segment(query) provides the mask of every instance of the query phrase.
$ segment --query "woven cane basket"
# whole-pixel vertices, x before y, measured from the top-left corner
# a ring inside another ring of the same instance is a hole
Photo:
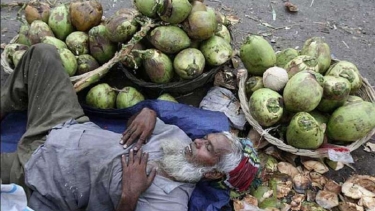
[[[245,84],[248,76],[247,71],[243,69],[239,71],[237,76],[239,81],[239,89],[238,93],[242,109],[249,124],[262,136],[270,143],[275,146],[284,151],[290,152],[290,153],[302,156],[306,156],[316,158],[329,157],[327,148],[319,148],[315,150],[301,149],[296,148],[273,136],[269,133],[274,129],[270,128],[265,129],[254,119],[250,112],[248,101],[245,91]],[[356,94],[358,96],[362,98],[363,100],[375,103],[375,92],[367,80],[361,76],[363,81],[363,85]],[[343,147],[347,148],[350,152],[355,150],[368,141],[375,133],[375,128],[362,138],[353,142],[349,145],[341,146],[336,147]]]
[[[8,62],[6,58],[7,51],[6,47],[3,52],[1,54],[1,65],[6,73],[9,74],[10,74],[14,71],[13,69]],[[19,36],[17,35],[14,37],[13,37],[9,43],[10,44],[15,43],[17,40]]]

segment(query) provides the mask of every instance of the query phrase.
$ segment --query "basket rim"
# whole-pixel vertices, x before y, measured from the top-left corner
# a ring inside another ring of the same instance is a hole
[[[7,52],[7,48],[4,48],[3,52],[1,54],[1,59],[0,61],[5,73],[10,74],[14,71],[14,70],[10,65],[7,60],[6,56]],[[18,41],[19,36],[18,34],[12,38],[8,44],[11,44],[16,43],[17,39]]]
[[[253,128],[263,137],[270,143],[274,145],[278,148],[284,151],[294,154],[302,156],[306,156],[316,158],[328,157],[328,148],[319,148],[315,150],[305,149],[299,149],[287,144],[283,141],[273,136],[268,132],[276,128],[274,127],[264,129],[253,117],[250,112],[248,104],[248,100],[245,91],[245,85],[248,75],[247,69],[243,69],[238,71],[239,87],[238,93],[240,100],[241,107],[245,115],[246,119]],[[355,150],[365,143],[370,140],[375,133],[375,127],[369,133],[362,138],[355,141],[348,145],[344,146],[339,145],[329,144],[331,146],[343,148],[347,148],[351,152]],[[367,95],[367,101],[375,103],[375,92],[369,83],[368,80],[361,75],[361,79],[363,80],[363,85],[357,93]]]
[[[136,84],[141,87],[148,88],[159,88],[161,89],[176,88],[189,85],[198,81],[204,80],[215,74],[227,63],[222,64],[222,65],[211,68],[209,71],[204,72],[200,75],[197,77],[193,79],[171,82],[163,84],[159,84],[151,82],[145,81],[136,77],[132,72],[132,71],[127,68],[126,68],[120,61],[119,66],[125,74],[127,78]]]

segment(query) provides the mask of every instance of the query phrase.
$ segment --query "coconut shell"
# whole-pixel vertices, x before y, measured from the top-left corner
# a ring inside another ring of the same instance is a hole
[[[18,36],[17,43],[25,45],[30,46],[31,44],[29,37],[29,33],[30,25],[25,21],[24,20],[21,24],[20,29],[18,33]]]
[[[62,64],[65,70],[69,76],[74,76],[77,70],[77,61],[74,55],[69,49],[65,48],[60,48],[62,49],[58,49],[59,54],[62,61]]]
[[[164,53],[171,54],[177,53],[184,49],[189,47],[191,43],[190,39],[186,33],[183,30],[176,26],[159,26],[152,30],[149,35],[148,38],[152,45],[156,47],[156,48]]]
[[[74,28],[71,22],[69,7],[69,5],[65,4],[61,4],[51,9],[50,15],[49,17],[48,24],[54,33],[57,38],[63,41],[65,41],[65,39],[68,35],[74,31]]]
[[[87,104],[92,107],[96,108],[105,109],[111,109],[115,107],[116,97],[116,93],[108,84],[104,83],[95,86],[91,88],[86,96],[86,104]]]
[[[167,55],[157,50],[153,49],[148,49],[150,50],[147,50],[146,54],[148,54],[143,61],[143,65],[151,81],[155,83],[161,84],[170,82],[172,79],[174,74],[172,61],[171,61]]]
[[[77,75],[86,73],[91,71],[99,67],[99,63],[95,60],[95,58],[88,54],[83,54],[78,56],[77,57],[77,63],[78,67],[77,68]]]
[[[29,31],[29,39],[31,44],[33,45],[41,42],[41,39],[45,36],[50,36],[55,37],[52,31],[48,25],[48,24],[40,20],[36,20],[31,23]]]
[[[114,55],[116,51],[117,48],[115,43],[111,42],[106,35],[106,29],[104,25],[99,25],[90,29],[88,34],[89,36],[89,50],[91,55],[101,64],[103,64],[110,60]]]
[[[102,17],[103,13],[103,9],[101,4],[99,1],[93,0],[78,0],[70,3],[70,13],[71,21],[74,27],[79,31],[87,31],[91,29],[91,28],[100,24]]]
[[[116,101],[116,105],[118,109],[127,108],[133,106],[142,101],[145,99],[143,95],[136,89],[132,87],[128,86],[129,87],[125,87],[118,93]]]
[[[134,16],[130,15],[132,14],[125,14],[127,15],[121,14],[117,14],[119,15],[114,15],[109,19],[105,22],[106,31],[106,35],[107,35],[109,40],[113,42],[125,42],[131,38],[136,32],[138,28],[138,24],[133,19]]]
[[[85,32],[80,31],[76,31],[74,32],[73,32],[66,37],[66,41],[65,41],[69,49],[70,50],[71,50],[73,54],[79,56],[77,55],[88,54],[89,52],[89,37],[87,33]]]
[[[49,4],[44,2],[38,1],[30,1],[25,8],[25,18],[29,24],[36,20],[40,20],[46,23],[47,23],[49,18],[50,12],[50,8]]]

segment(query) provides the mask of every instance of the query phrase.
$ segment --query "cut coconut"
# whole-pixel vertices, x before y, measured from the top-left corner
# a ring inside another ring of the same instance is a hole
[[[305,193],[305,191],[311,187],[311,182],[310,178],[308,174],[304,174],[300,173],[294,177],[292,181],[293,181],[293,186],[294,190],[298,193]]]
[[[295,175],[299,174],[299,172],[296,167],[289,163],[285,162],[279,162],[277,166],[279,172],[282,173],[287,174],[292,178],[294,178]]]
[[[341,186],[336,182],[330,179],[328,179],[324,187],[324,190],[333,192],[337,194],[339,194],[341,191]]]
[[[318,161],[312,160],[307,160],[309,161],[304,161],[303,164],[306,169],[310,171],[312,171],[312,170],[321,174],[323,174],[329,171],[328,167],[322,163]]]
[[[310,172],[309,174],[312,182],[312,186],[317,187],[321,189],[323,188],[326,183],[327,180],[328,179],[319,173],[317,172]]]
[[[364,211],[363,207],[362,207],[350,202],[340,202],[338,207],[340,211]]]
[[[330,209],[339,205],[338,196],[338,195],[332,192],[328,191],[327,191],[322,190],[318,192],[316,196],[316,201],[319,205],[323,207],[323,208]]]

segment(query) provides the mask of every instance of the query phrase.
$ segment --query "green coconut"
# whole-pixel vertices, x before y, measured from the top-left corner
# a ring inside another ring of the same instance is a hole
[[[359,71],[356,66],[352,63],[347,61],[339,61],[339,62],[332,65],[331,66],[328,70],[325,75],[337,76],[345,78],[351,83],[351,94],[353,94],[357,92],[362,85],[362,79]]]
[[[16,42],[20,44],[27,45],[27,46],[31,46],[31,42],[29,38],[29,32],[30,26],[26,21],[22,21],[19,32],[18,33],[18,38]]]
[[[86,96],[86,104],[92,107],[102,109],[111,109],[115,108],[116,98],[116,92],[106,83],[101,83],[91,88]]]
[[[249,103],[250,112],[254,118],[261,126],[265,126],[267,127],[275,124],[281,119],[283,112],[282,96],[277,92],[267,88],[262,88],[257,90],[252,94],[250,98]]]
[[[284,89],[283,94],[283,98],[285,107],[288,111],[297,112],[303,111],[308,112],[314,110],[319,104],[322,98],[323,94],[323,87],[322,87],[324,79],[322,75],[318,73],[311,71],[303,71],[295,74],[287,83]]]
[[[48,24],[51,29],[56,37],[61,40],[64,41],[68,35],[74,31],[74,28],[71,22],[70,16],[69,5],[65,4],[61,4],[57,6],[52,8],[50,12],[50,15],[48,20]]]
[[[207,9],[206,5],[202,2],[195,0],[194,1],[190,1],[191,5],[192,3],[192,8],[190,14],[191,14],[197,11],[206,11]]]
[[[168,101],[178,103],[178,102],[173,96],[168,93],[165,93],[161,95],[156,99],[161,100]]]
[[[298,56],[299,56],[299,52],[295,49],[291,48],[287,48],[281,51],[276,53],[276,66],[284,68],[287,63]]]
[[[354,142],[355,141],[362,138],[375,128],[375,107],[374,103],[369,102],[365,101],[355,101],[340,107],[333,112],[328,122],[327,127],[327,134],[328,138],[334,141]]]
[[[248,78],[245,84],[245,91],[248,97],[255,91],[261,88],[264,88],[263,79],[262,77],[258,76],[252,76]]]
[[[318,72],[322,74],[323,74],[327,71],[331,64],[331,54],[329,45],[321,38],[319,37],[313,37],[305,41],[304,46],[303,46],[301,51],[301,55],[308,55],[313,57],[316,58],[317,62],[318,62],[319,68]]]
[[[294,147],[302,149],[317,149],[323,143],[326,126],[325,124],[321,124],[317,121],[309,113],[305,112],[297,112],[293,117],[290,122],[287,129],[286,138],[288,144]]]
[[[329,114],[321,112],[317,110],[314,110],[308,113],[312,116],[313,116],[316,121],[320,124],[324,123],[327,124],[329,120],[329,116],[330,118]]]
[[[217,36],[221,37],[229,43],[231,43],[231,34],[227,27],[226,26],[222,24],[218,24],[215,34]]]
[[[25,9],[25,18],[29,24],[30,24],[36,20],[39,20],[45,22],[47,24],[50,13],[50,6],[48,3],[35,0],[36,1],[29,1],[26,6]]]
[[[114,56],[117,49],[116,44],[116,43],[111,42],[109,39],[106,35],[106,27],[103,25],[99,25],[90,29],[88,33],[89,39],[89,47],[90,55],[91,55],[100,63],[98,64],[103,64],[109,61]]]
[[[301,55],[296,57],[287,63],[284,68],[287,72],[288,73],[288,77],[291,78],[297,73],[303,71],[311,71],[318,72],[319,70],[319,66],[317,60],[313,57],[305,55]]]
[[[116,101],[116,107],[119,109],[131,107],[144,100],[145,100],[144,96],[136,89],[132,87],[128,86],[126,87],[125,87],[118,93]]]
[[[36,20],[31,23],[29,31],[29,39],[31,44],[33,45],[41,42],[41,39],[45,36],[50,36],[54,37],[54,35],[48,24],[40,20]]]
[[[192,7],[192,6],[188,0],[165,0],[161,7],[159,8],[157,12],[160,18],[167,23],[176,24],[183,22],[189,15],[191,11]]]
[[[222,38],[218,36],[212,36],[212,37],[202,42],[200,46],[200,50],[204,56],[206,60],[207,63],[212,66],[218,66],[223,64],[229,60],[232,56],[233,54],[233,50],[231,46],[227,41]]]
[[[19,50],[17,51],[16,51],[13,53],[12,60],[14,67],[16,67],[24,54],[26,51],[27,50]]]
[[[337,108],[341,106],[345,103],[349,96],[351,85],[349,81],[347,79],[339,77],[326,75],[328,76],[324,76],[323,89],[323,95],[322,99],[317,108],[319,110],[323,112],[327,112],[329,113],[333,111]]]
[[[74,76],[77,70],[77,65],[78,67],[77,61],[74,54],[68,49],[66,48],[60,48],[62,49],[58,49],[59,54],[62,61],[62,64],[65,70],[69,76]]]
[[[96,61],[94,57],[89,54],[83,54],[76,57],[77,61],[77,75],[83,74],[91,71],[99,67],[99,63]]]
[[[187,33],[189,37],[195,40],[205,40],[213,36],[215,33],[217,29],[218,25],[216,19],[216,17],[209,12],[207,11],[198,11],[191,13],[187,19],[183,22],[183,27],[184,29]]]
[[[262,76],[265,71],[276,64],[276,57],[275,52],[270,44],[263,37],[255,35],[249,35],[245,40],[245,42],[241,45],[240,52],[240,57],[245,67],[251,75]]]
[[[66,41],[65,41],[67,45],[69,50],[76,55],[88,54],[89,52],[89,37],[87,33],[82,31],[76,31],[74,32],[73,32],[66,37]]]
[[[105,23],[106,31],[106,36],[107,34],[109,40],[113,42],[125,42],[131,39],[132,36],[136,33],[138,28],[138,24],[134,18],[136,14],[133,10],[127,10],[127,12],[120,13],[116,15],[116,14],[109,18]]]
[[[190,48],[183,50],[177,54],[173,62],[173,66],[175,71],[181,78],[186,79],[192,79],[197,77],[203,73],[205,65],[205,58],[203,54],[197,49],[193,48]]]
[[[362,102],[363,100],[361,97],[353,95],[349,95],[347,99],[344,103],[343,106],[356,102]]]
[[[160,84],[167,83],[171,81],[173,77],[174,73],[173,66],[172,62],[168,56],[160,51],[155,49],[147,49],[149,50],[141,51],[134,51],[138,53],[139,53],[143,61],[142,64],[147,74],[152,82]]]
[[[151,18],[155,18],[157,15],[157,11],[161,5],[160,4],[159,5],[157,0],[134,0],[133,2],[137,10],[144,15]]]
[[[89,30],[93,27],[99,25],[102,19],[103,13],[103,8],[100,2],[96,0],[75,0],[70,2],[70,6],[69,6],[72,25],[79,31],[83,31],[85,32]]]
[[[156,48],[164,53],[171,54],[177,53],[184,49],[189,47],[191,43],[190,39],[186,33],[183,30],[176,26],[159,26],[152,30],[149,34],[148,39],[151,43]]]
[[[4,52],[5,58],[8,63],[8,64],[13,65],[13,54],[17,51],[22,50],[26,50],[30,47],[28,46],[23,44],[15,43],[10,43],[5,46]]]
[[[50,36],[46,36],[41,39],[41,43],[44,43],[49,44],[54,46],[58,49],[64,48],[68,48],[67,47],[66,43],[55,37]]]

